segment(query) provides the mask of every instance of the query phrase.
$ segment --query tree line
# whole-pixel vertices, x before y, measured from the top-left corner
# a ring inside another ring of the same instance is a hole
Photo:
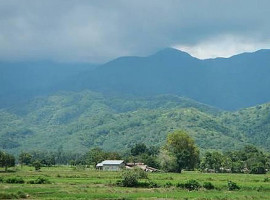
[[[168,172],[174,172],[181,173],[182,170],[192,170],[196,169],[203,172],[228,173],[244,173],[265,174],[270,167],[270,156],[260,150],[254,146],[248,145],[239,150],[230,151],[222,153],[217,151],[207,152],[200,156],[199,148],[196,145],[193,139],[184,131],[175,131],[175,132],[168,134],[165,145],[161,147],[153,146],[147,146],[143,143],[139,143],[131,146],[127,152],[123,153],[113,152],[109,152],[97,147],[91,149],[84,154],[77,154],[64,152],[60,147],[57,152],[44,152],[40,151],[30,152],[23,152],[18,156],[17,163],[22,166],[25,165],[33,166],[37,170],[44,166],[51,166],[59,164],[67,164],[75,166],[79,165],[88,166],[94,166],[98,163],[104,160],[117,160],[122,159],[126,162],[139,163],[143,163],[149,166]],[[5,167],[5,171],[9,167],[15,166],[15,158],[13,155],[0,151],[0,167]]]

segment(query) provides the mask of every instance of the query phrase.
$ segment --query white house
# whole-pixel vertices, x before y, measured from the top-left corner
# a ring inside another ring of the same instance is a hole
[[[97,164],[96,167],[98,169],[106,171],[118,171],[125,167],[125,165],[124,160],[106,160],[102,162]]]

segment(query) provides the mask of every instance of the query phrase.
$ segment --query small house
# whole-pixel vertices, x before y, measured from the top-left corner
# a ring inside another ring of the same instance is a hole
[[[125,165],[124,160],[106,160],[102,162],[97,164],[96,167],[98,169],[106,171],[118,171],[125,167]]]

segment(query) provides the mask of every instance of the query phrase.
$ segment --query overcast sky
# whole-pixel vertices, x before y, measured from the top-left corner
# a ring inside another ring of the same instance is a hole
[[[174,47],[188,52],[196,57],[203,58],[222,56],[226,57],[246,51],[253,51],[263,48],[270,48],[270,25],[269,20],[270,0],[95,0],[0,0],[0,60],[50,60],[66,62],[74,61],[91,62],[105,62],[116,57],[130,55],[146,56],[166,47]]]

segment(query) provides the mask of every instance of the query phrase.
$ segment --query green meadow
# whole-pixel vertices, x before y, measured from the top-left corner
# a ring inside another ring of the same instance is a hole
[[[148,179],[140,179],[139,182],[144,183],[151,182],[156,183],[154,188],[141,186],[135,188],[121,187],[117,185],[117,181],[122,180],[121,172],[113,172],[99,171],[87,168],[79,168],[67,166],[43,167],[40,171],[36,171],[31,167],[24,166],[23,168],[19,167],[15,168],[14,171],[7,172],[1,171],[0,176],[0,199],[13,199],[17,198],[28,199],[199,199],[203,200],[210,199],[256,199],[260,200],[265,199],[270,199],[270,174],[262,175],[240,174],[219,174],[195,172],[191,172],[185,171],[181,174],[171,173],[148,173]],[[202,186],[204,182],[211,182],[216,188],[212,190],[207,190],[202,187],[200,189],[191,191],[177,187],[177,184],[186,182],[191,179],[198,181]],[[228,191],[228,181],[234,182],[241,188],[238,190]],[[40,184],[28,183],[40,177],[45,179],[51,183]],[[6,181],[15,177],[23,179],[25,183],[7,183]]]

